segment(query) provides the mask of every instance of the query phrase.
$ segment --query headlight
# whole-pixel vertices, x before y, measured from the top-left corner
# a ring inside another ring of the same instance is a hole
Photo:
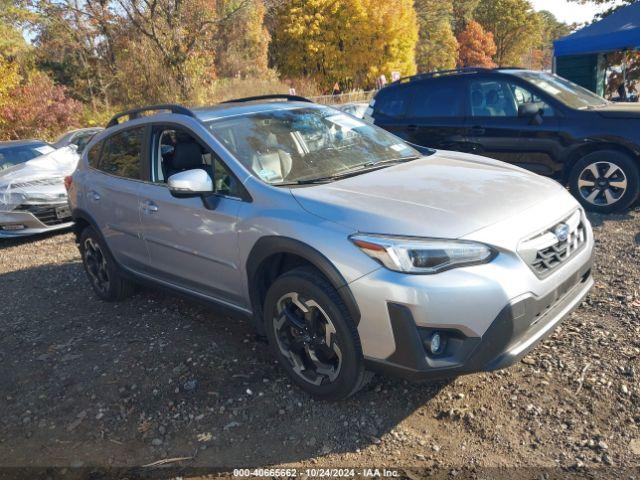
[[[400,237],[370,234],[354,234],[348,238],[365,253],[391,270],[400,272],[420,274],[431,274],[458,267],[487,263],[495,257],[496,253],[491,247],[483,244],[469,241],[434,239],[415,237]]]

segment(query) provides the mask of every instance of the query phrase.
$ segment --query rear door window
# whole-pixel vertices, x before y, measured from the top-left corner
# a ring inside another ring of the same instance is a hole
[[[408,92],[406,87],[400,86],[395,87],[388,87],[381,90],[375,98],[374,109],[374,116],[383,115],[389,117],[400,117],[404,115],[408,104],[410,103],[410,99],[407,94]]]
[[[117,176],[137,180],[141,179],[142,152],[145,127],[137,127],[119,132],[108,138],[103,142],[105,142],[101,160],[98,168],[106,173]]]
[[[446,80],[439,80],[427,82],[418,82],[408,87],[409,95],[412,99],[409,105],[407,115],[410,117],[425,118],[432,117],[460,117],[464,116],[463,101],[465,94],[463,82],[448,77]]]

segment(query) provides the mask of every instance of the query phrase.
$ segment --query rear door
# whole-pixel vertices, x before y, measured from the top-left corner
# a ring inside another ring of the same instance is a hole
[[[468,136],[468,128],[466,122],[466,92],[464,80],[456,77],[444,77],[425,81],[412,82],[409,86],[411,101],[407,107],[405,122],[405,140],[418,145],[447,150],[469,151]]]
[[[118,262],[126,267],[136,270],[143,268],[148,262],[148,253],[141,236],[139,197],[142,174],[143,159],[146,155],[147,128],[142,126],[121,130],[103,141],[102,153],[95,169],[91,168],[85,192],[87,204],[92,215],[105,239],[110,250]]]
[[[463,80],[455,77],[446,77],[433,79],[412,81],[380,91],[375,100],[373,111],[374,123],[411,143],[422,146],[441,149],[464,151],[469,150],[466,119],[465,100],[466,91]]]

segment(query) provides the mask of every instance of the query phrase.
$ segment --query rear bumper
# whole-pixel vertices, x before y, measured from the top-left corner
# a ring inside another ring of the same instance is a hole
[[[74,224],[71,218],[55,219],[51,219],[39,210],[37,214],[41,215],[41,219],[32,212],[22,210],[0,211],[0,238],[14,238],[27,236],[69,228]],[[54,209],[58,206],[62,206],[67,204],[54,205],[46,206],[46,209]]]
[[[456,329],[428,329],[417,326],[408,308],[400,304],[388,303],[389,315],[396,345],[403,346],[386,359],[365,359],[370,370],[387,373],[414,381],[422,381],[449,377],[482,371],[489,371],[504,368],[516,362],[527,354],[540,341],[550,335],[566,316],[579,306],[593,285],[590,261],[553,291],[541,298],[528,294],[513,299],[501,311],[481,337],[468,336]],[[444,350],[440,355],[434,356],[428,353],[426,345],[434,331],[438,331],[446,340]]]

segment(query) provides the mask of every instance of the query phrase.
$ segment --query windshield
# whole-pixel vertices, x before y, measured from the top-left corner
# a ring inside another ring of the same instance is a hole
[[[377,127],[368,124],[349,115],[331,108],[314,106],[278,109],[219,119],[206,123],[212,132],[245,166],[266,183],[276,185],[324,179],[378,164],[411,159],[419,157],[420,153],[396,137]]]
[[[0,147],[0,171],[25,162],[54,150],[52,147],[44,143],[36,143],[32,144],[18,146]]]
[[[582,87],[559,76],[542,72],[516,71],[513,74],[533,84],[566,105],[573,108],[579,109],[590,108],[604,105],[608,103],[605,99]]]

